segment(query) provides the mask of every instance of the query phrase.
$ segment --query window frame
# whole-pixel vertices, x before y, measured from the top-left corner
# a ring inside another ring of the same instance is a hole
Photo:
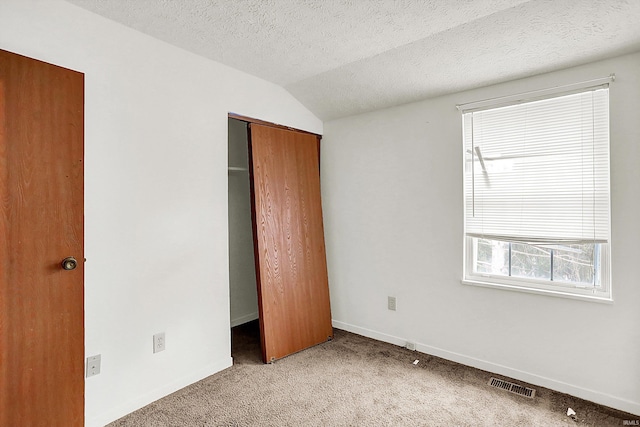
[[[463,154],[462,158],[463,168],[463,213],[464,220],[463,239],[463,269],[462,284],[476,286],[516,291],[590,301],[608,303],[613,303],[611,268],[611,205],[610,201],[611,193],[610,172],[611,162],[610,155],[611,143],[610,139],[611,133],[609,124],[607,147],[609,154],[607,161],[608,174],[609,178],[607,190],[609,199],[608,210],[608,228],[609,238],[606,243],[593,243],[599,245],[598,252],[598,258],[594,258],[594,267],[599,270],[597,277],[594,273],[594,286],[580,286],[574,282],[547,280],[508,275],[508,276],[483,272],[475,272],[477,243],[473,243],[480,238],[467,235],[467,216],[466,199],[468,190],[467,181],[465,127],[465,113],[481,110],[488,110],[516,104],[520,104],[559,97],[574,93],[586,92],[599,87],[609,87],[609,82],[614,81],[615,76],[611,74],[609,78],[595,80],[562,87],[548,89],[541,91],[476,102],[457,107],[461,112]],[[607,92],[607,115],[610,111],[610,101],[611,91]],[[600,287],[595,286],[597,278],[599,277]]]
[[[476,249],[472,241],[474,237],[464,236],[465,244],[464,269],[462,283],[466,285],[471,285],[549,295],[603,302],[612,302],[611,287],[611,281],[603,280],[603,288],[599,290],[593,287],[581,287],[569,282],[545,280],[523,277],[474,272],[473,265],[475,258],[473,253]],[[601,245],[600,249],[599,272],[601,278],[610,277],[610,243]]]

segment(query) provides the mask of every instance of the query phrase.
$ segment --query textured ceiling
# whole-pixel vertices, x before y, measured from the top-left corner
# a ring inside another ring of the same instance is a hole
[[[536,74],[621,54],[640,50],[640,0],[66,0],[84,8],[177,46],[283,86],[321,119],[326,120]]]

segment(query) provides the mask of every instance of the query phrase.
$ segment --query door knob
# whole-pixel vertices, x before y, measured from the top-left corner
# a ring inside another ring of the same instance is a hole
[[[77,266],[77,260],[73,257],[66,257],[62,262],[62,268],[65,270],[74,270]]]

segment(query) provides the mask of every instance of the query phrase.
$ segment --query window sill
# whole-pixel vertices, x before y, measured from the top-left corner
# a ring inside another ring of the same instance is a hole
[[[611,296],[602,296],[567,292],[560,290],[541,289],[532,287],[528,287],[521,285],[515,285],[478,280],[462,279],[461,283],[465,285],[475,286],[507,290],[556,297],[566,298],[592,302],[612,304],[613,300]]]

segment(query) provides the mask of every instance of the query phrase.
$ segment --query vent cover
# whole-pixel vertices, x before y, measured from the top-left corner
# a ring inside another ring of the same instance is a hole
[[[491,377],[488,384],[493,387],[499,388],[516,394],[530,398],[535,398],[535,389],[533,389],[503,380]]]

